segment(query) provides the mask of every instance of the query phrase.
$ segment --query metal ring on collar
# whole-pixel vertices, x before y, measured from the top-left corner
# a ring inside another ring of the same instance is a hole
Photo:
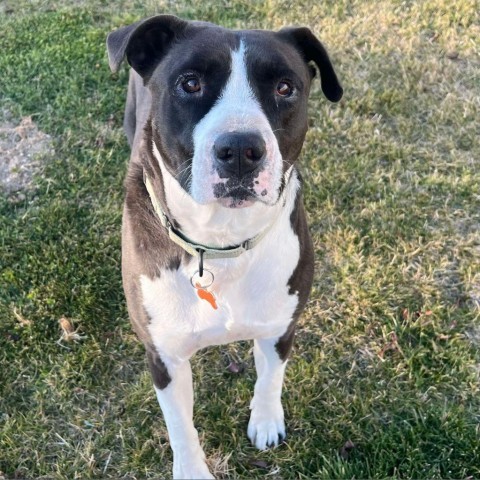
[[[194,272],[190,280],[191,284],[194,288],[200,288],[205,289],[209,287],[213,284],[214,280],[214,275],[210,270],[206,269],[204,269],[204,274],[207,273],[210,275],[210,281],[207,280],[208,276],[203,275],[205,276],[200,277],[199,272],[198,270]],[[195,277],[198,273],[198,280],[195,279]]]

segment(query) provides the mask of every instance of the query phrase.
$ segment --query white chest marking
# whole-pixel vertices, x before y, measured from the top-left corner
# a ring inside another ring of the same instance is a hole
[[[218,309],[214,310],[208,302],[199,299],[195,290],[190,283],[190,278],[199,266],[193,261],[181,265],[179,269],[162,271],[161,276],[152,280],[145,276],[141,276],[141,284],[144,306],[151,320],[149,328],[153,343],[162,357],[180,360],[188,359],[194,352],[209,345],[222,344],[238,340],[275,337],[283,334],[290,322],[298,302],[298,295],[289,295],[288,282],[298,262],[299,256],[299,242],[291,227],[290,218],[299,184],[296,172],[293,173],[284,193],[285,205],[280,201],[280,213],[272,228],[256,247],[236,258],[206,260],[205,265],[216,277],[210,290],[216,295]],[[208,222],[203,229],[211,232],[216,228]],[[275,207],[270,207],[271,215],[276,212]],[[196,212],[190,212],[189,218],[194,217]],[[197,204],[198,208],[211,208]],[[265,225],[266,218],[260,218]],[[247,226],[251,227],[250,222],[245,222]]]

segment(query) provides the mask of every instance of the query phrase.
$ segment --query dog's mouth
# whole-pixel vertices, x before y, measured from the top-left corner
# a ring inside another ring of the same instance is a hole
[[[230,208],[244,208],[250,206],[257,201],[257,197],[254,191],[248,188],[242,186],[239,186],[228,189],[226,188],[221,194],[220,196],[215,195],[222,206]],[[225,184],[218,184],[223,186]]]
[[[248,207],[261,200],[256,193],[253,186],[246,186],[241,183],[233,182],[230,180],[224,183],[218,183],[213,186],[214,195],[222,206],[229,208],[243,208]]]
[[[192,172],[189,176],[188,184],[185,189],[192,197],[196,202],[203,205],[215,203],[222,206],[230,208],[242,208],[249,207],[257,203],[272,206],[277,202],[279,197],[281,184],[270,167],[260,169],[240,175],[232,174],[228,175],[219,172],[215,169],[205,171],[205,166],[201,172],[195,171],[195,163],[192,167]]]

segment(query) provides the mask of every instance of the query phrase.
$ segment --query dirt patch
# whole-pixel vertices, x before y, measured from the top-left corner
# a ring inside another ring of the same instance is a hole
[[[23,118],[19,123],[13,121],[7,111],[0,111],[0,194],[19,196],[24,191],[32,190],[34,186],[34,177],[41,173],[45,160],[45,156],[53,155],[52,140],[50,136],[40,131],[30,116]]]

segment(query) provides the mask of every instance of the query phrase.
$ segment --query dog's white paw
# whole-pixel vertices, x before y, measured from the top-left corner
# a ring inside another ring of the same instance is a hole
[[[250,440],[258,449],[263,450],[271,446],[275,446],[286,437],[286,432],[284,420],[284,411],[280,403],[276,406],[265,407],[253,406],[248,426],[247,434]]]
[[[200,452],[190,455],[182,455],[179,459],[174,453],[173,478],[175,480],[190,480],[205,479],[214,480],[215,477],[211,474],[205,462],[205,457],[200,448]]]
[[[174,464],[173,473],[173,480],[186,480],[209,479],[214,480],[213,476],[210,472],[205,462],[202,461],[201,463],[196,462],[195,464],[193,463],[180,465]]]

